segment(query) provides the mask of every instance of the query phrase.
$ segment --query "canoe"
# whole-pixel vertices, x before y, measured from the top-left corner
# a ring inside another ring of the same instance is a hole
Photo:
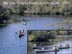
[[[32,49],[41,49],[41,47],[32,47]]]
[[[24,36],[24,33],[20,33],[19,36],[20,37]]]
[[[19,36],[24,36],[24,34],[19,34]]]
[[[40,53],[51,52],[58,52],[60,50],[58,49],[56,50],[40,50],[36,51],[36,53]]]

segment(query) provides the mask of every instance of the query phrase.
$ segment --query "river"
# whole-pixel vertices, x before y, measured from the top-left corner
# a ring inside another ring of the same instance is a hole
[[[48,26],[49,23],[55,23],[62,22],[65,20],[61,17],[62,18],[56,17],[23,17],[23,16],[20,18],[25,18],[27,21],[27,25],[24,25],[23,22],[12,23],[7,25],[7,26],[0,28],[0,54],[27,54],[27,31],[30,30],[53,30],[57,29],[57,27],[53,25]],[[17,32],[20,30],[24,29],[25,33],[25,34],[20,40],[17,33],[16,35],[16,31]],[[65,50],[65,52],[69,52],[71,54],[71,50]],[[17,15],[16,18],[19,18]],[[72,44],[70,40],[69,42]]]

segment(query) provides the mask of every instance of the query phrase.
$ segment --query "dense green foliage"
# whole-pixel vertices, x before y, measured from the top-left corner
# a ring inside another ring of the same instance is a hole
[[[32,30],[28,31],[28,41],[31,42],[49,42],[54,40],[54,38],[55,40],[57,36],[60,35],[60,36],[67,35],[72,35],[72,31],[70,30],[54,30],[42,31],[35,31]]]
[[[9,12],[8,14],[7,9],[3,8],[4,7],[0,6],[0,25],[3,24],[7,23],[7,20],[9,20]]]
[[[29,41],[35,42],[33,41],[38,42],[42,42],[46,41],[46,42],[50,41],[51,38],[51,40],[55,39],[55,34],[51,32],[47,31],[29,31],[28,40]]]
[[[12,14],[16,14],[23,15],[24,14],[26,9],[27,9],[25,5],[16,5],[18,4],[14,5],[11,9],[10,7],[10,13]]]
[[[11,10],[12,11],[10,12],[23,14],[26,13],[30,14],[28,13],[37,14],[41,14],[54,15],[72,15],[72,1],[70,0],[27,0],[27,2],[32,2],[33,3],[34,2],[39,3],[37,4],[28,4],[20,5],[22,4],[18,5],[20,4],[16,4],[10,8]],[[40,3],[42,3],[42,4],[38,4]]]

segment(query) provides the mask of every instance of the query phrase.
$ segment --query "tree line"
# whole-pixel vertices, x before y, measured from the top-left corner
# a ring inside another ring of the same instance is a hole
[[[28,41],[31,42],[48,42],[53,41],[56,37],[58,35],[72,35],[72,31],[70,30],[59,30],[49,31],[51,30],[45,31],[34,31],[30,30],[29,32],[28,30]]]
[[[7,9],[1,6],[0,7],[0,26],[2,24],[6,24],[10,17],[9,16],[9,12],[8,14]]]

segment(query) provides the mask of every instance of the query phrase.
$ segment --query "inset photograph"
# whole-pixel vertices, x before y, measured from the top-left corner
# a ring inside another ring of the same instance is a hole
[[[72,39],[72,30],[28,30],[28,54],[71,54],[71,52],[72,46],[71,48],[72,41],[71,43]]]

